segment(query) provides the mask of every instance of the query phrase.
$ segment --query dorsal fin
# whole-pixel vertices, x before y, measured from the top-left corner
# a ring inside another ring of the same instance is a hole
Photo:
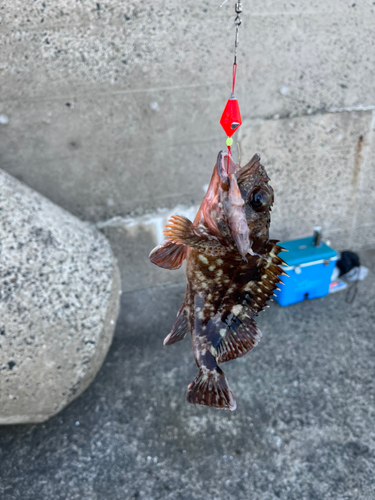
[[[244,356],[244,355],[255,347],[261,338],[262,334],[257,327],[253,318],[254,314],[248,306],[242,306],[241,312],[236,316],[233,317],[224,334],[220,342],[216,348],[217,352],[217,362],[221,363]]]
[[[284,250],[277,245],[277,241],[271,240],[268,245],[268,253],[259,269],[259,274],[257,279],[251,280],[242,288],[242,302],[237,304],[232,307],[232,313],[228,318],[228,325],[225,330],[221,329],[221,339],[216,347],[218,364],[239,357],[241,357],[256,346],[262,335],[255,322],[255,318],[260,311],[266,306],[266,303],[271,297],[278,284],[282,282],[279,276],[287,274],[278,266],[286,263],[277,254]]]

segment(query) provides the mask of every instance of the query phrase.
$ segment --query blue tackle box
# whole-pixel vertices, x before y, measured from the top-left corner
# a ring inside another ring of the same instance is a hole
[[[284,283],[279,285],[280,291],[275,291],[276,296],[275,299],[281,306],[285,306],[308,299],[322,297],[328,294],[332,273],[336,264],[337,257],[337,252],[324,243],[319,246],[315,246],[313,237],[305,238],[278,243],[289,252],[283,252],[279,255],[286,262],[287,266],[281,266],[288,275],[280,277]]]

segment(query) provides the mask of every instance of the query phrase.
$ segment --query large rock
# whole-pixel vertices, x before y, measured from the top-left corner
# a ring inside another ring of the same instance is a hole
[[[103,235],[88,224],[84,223],[0,170],[0,424],[35,422],[44,421],[61,410],[87,388],[101,366],[111,342],[119,308],[120,280],[119,272],[109,244]]]

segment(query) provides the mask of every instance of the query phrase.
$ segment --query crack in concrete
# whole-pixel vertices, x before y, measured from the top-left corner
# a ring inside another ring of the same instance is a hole
[[[371,161],[371,153],[370,149],[373,142],[374,133],[375,129],[375,108],[374,108],[366,142],[364,146],[363,141],[363,136],[360,137],[357,148],[355,162],[354,172],[353,176],[353,190],[355,189],[356,193],[353,198],[354,207],[352,224],[350,232],[350,248],[353,244],[353,241],[358,219],[358,213],[361,208],[361,202],[360,204],[358,198],[360,195],[358,189],[354,187],[355,182],[357,187],[360,180],[360,169],[364,170],[368,161]]]

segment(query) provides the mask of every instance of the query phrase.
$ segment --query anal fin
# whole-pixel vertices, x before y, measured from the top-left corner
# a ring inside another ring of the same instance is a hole
[[[180,268],[187,254],[187,250],[186,246],[181,244],[177,244],[171,241],[164,241],[163,243],[154,248],[151,252],[149,256],[151,262],[162,268],[171,270],[175,270]]]
[[[199,367],[199,374],[192,383],[188,386],[187,395],[188,402],[195,404],[214,407],[221,409],[228,409],[232,411],[236,410],[236,402],[234,397],[228,386],[226,378],[223,371],[218,367],[210,370],[203,366]]]
[[[187,316],[184,309],[180,309],[179,313],[170,333],[168,335],[164,340],[164,345],[171,345],[179,341],[183,340],[186,335],[190,330]]]

